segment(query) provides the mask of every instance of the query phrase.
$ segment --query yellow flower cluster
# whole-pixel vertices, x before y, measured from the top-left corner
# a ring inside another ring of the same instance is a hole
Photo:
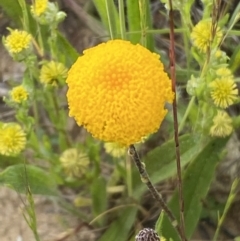
[[[72,148],[65,150],[60,157],[60,161],[67,175],[71,177],[80,177],[86,172],[90,162],[89,159],[86,154],[78,152],[79,151],[75,148]]]
[[[31,11],[33,14],[34,15],[38,17],[45,12],[47,8],[48,0],[35,0],[33,5],[31,7]]]
[[[220,137],[224,137],[228,136],[232,133],[233,129],[232,125],[232,121],[231,117],[226,113],[228,112],[222,111],[218,111],[216,116],[215,116],[213,120],[213,124],[210,130],[210,134],[211,136]]]
[[[234,78],[232,74],[230,69],[225,67],[220,67],[220,68],[216,70],[216,79],[212,81],[209,85],[210,89],[211,87],[211,92],[210,92],[212,100],[216,107],[224,109],[231,105],[237,100],[238,92],[237,86],[234,80]],[[225,137],[231,134],[233,130],[232,121],[231,117],[223,110],[218,110],[216,115],[213,120],[213,123],[210,129],[210,134],[211,136],[220,137]]]
[[[56,2],[57,1],[39,0],[35,0],[32,6],[31,7],[31,12],[33,16],[37,22],[43,25],[47,25],[51,28],[56,28],[57,24],[64,20],[65,16],[66,18],[66,13],[59,11],[59,8]]]
[[[22,129],[21,126],[15,123],[9,123],[7,124],[1,124],[0,129],[0,153],[1,155],[12,156],[19,154],[25,147],[26,143],[26,135]]]
[[[219,77],[232,77],[232,74],[230,69],[225,67],[222,67],[216,70],[216,75]]]
[[[106,153],[107,153],[113,156],[114,157],[121,157],[125,155],[126,155],[126,147],[123,146],[117,143],[113,143],[107,142],[104,144],[104,147],[106,151]]]
[[[207,49],[211,46],[212,47],[216,47],[220,42],[222,38],[222,32],[219,27],[216,28],[216,32],[214,37],[212,21],[210,20],[202,20],[196,24],[193,29],[191,33],[191,38],[193,42],[193,45],[200,51],[204,53],[206,53]]]
[[[164,106],[166,102],[172,102],[174,95],[171,88],[171,82],[167,75],[164,71],[163,66],[159,59],[159,55],[151,52],[139,44],[134,45],[127,41],[121,40],[112,40],[84,51],[84,55],[78,58],[70,70],[68,76],[67,81],[69,89],[67,95],[70,112],[70,116],[74,117],[78,124],[84,126],[94,137],[107,142],[114,142],[124,146],[139,142],[141,138],[157,131],[161,123],[167,112]]]
[[[61,63],[50,61],[43,65],[40,71],[40,81],[42,84],[56,86],[62,81],[60,80],[65,80],[67,77],[67,68]]]
[[[19,53],[24,50],[29,48],[31,43],[31,39],[32,39],[31,35],[25,31],[15,30],[8,29],[10,30],[10,35],[9,35],[4,39],[4,43],[9,52],[13,54]]]
[[[19,103],[23,103],[22,102],[27,100],[29,94],[25,88],[21,85],[16,87],[15,87],[11,90],[10,95],[11,98],[13,102]]]

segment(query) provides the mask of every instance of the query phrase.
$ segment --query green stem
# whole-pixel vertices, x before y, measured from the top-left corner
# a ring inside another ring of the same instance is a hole
[[[231,188],[230,193],[227,200],[223,213],[218,222],[217,228],[213,238],[213,241],[216,241],[220,231],[222,225],[226,217],[227,213],[233,202],[236,196],[237,191],[236,190],[240,181],[240,179],[236,178],[232,184]]]
[[[124,2],[123,0],[119,0],[118,2],[119,8],[119,13],[120,25],[120,29],[121,37],[122,39],[126,39],[126,34],[125,19],[124,6]]]
[[[67,132],[65,129],[66,119],[65,113],[60,107],[59,100],[57,97],[57,95],[56,90],[52,90],[51,92],[49,91],[47,92],[46,97],[47,102],[46,105],[46,109],[49,115],[51,122],[56,130],[57,130],[59,137],[59,145],[61,150],[63,150],[67,148],[67,147],[71,145],[70,142]]]
[[[27,3],[23,0],[18,0],[19,4],[21,7],[23,15],[22,22],[23,20],[23,26],[26,31],[29,32],[29,21],[27,9],[26,4]]]
[[[111,39],[114,39],[113,31],[113,27],[111,22],[110,19],[111,21],[110,12],[111,10],[109,8],[109,0],[105,0],[105,3],[107,16],[109,27],[109,31]]]
[[[140,18],[141,34],[141,44],[146,47],[146,0],[139,0],[139,6]]]
[[[181,121],[179,127],[179,133],[181,132],[184,126],[188,116],[194,104],[196,98],[197,97],[193,96],[190,101],[187,108]]]
[[[129,158],[126,158],[125,164],[126,168],[126,176],[128,196],[131,197],[132,197],[133,192],[132,187],[132,171],[131,164]]]

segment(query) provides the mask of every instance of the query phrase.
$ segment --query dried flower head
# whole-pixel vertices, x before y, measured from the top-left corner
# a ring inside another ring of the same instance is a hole
[[[107,153],[113,156],[114,157],[121,157],[125,155],[126,155],[126,147],[121,145],[117,143],[112,143],[108,142],[104,144],[104,149],[105,147],[106,153]]]
[[[40,71],[40,82],[46,85],[49,85],[56,86],[61,83],[61,82],[67,78],[67,68],[61,63],[51,61],[46,63],[42,66],[42,67]]]
[[[214,80],[214,81],[210,83],[211,92],[211,96],[214,102],[214,103],[217,107],[226,108],[234,103],[234,102],[237,98],[238,92],[236,84],[231,76],[230,77],[218,78]]]
[[[10,95],[12,101],[16,103],[21,103],[27,100],[27,99],[29,95],[29,94],[25,88],[21,85],[16,87],[15,87],[11,90]]]
[[[213,124],[211,128],[210,129],[210,134],[211,136],[220,137],[224,137],[228,136],[232,133],[233,129],[232,125],[232,121],[231,117],[226,113],[228,112],[222,111],[218,111],[216,116],[215,116],[213,120]]]
[[[26,135],[22,129],[21,126],[15,123],[8,123],[6,124],[1,124],[0,127],[0,154],[8,156],[14,156],[18,154],[25,148],[26,142]]]
[[[48,0],[35,0],[33,5],[31,6],[31,10],[32,14],[38,17],[41,15],[47,10]]]
[[[60,157],[60,161],[62,165],[64,170],[68,176],[73,177],[80,177],[86,173],[88,167],[90,162],[89,159],[85,153],[80,152],[75,148],[72,148],[65,150]]]
[[[193,45],[202,52],[205,53],[209,47],[216,47],[220,42],[223,34],[219,27],[217,27],[215,31],[216,31],[215,35],[214,37],[212,21],[210,20],[202,20],[196,24],[193,29],[191,34],[191,38],[193,42]]]
[[[172,102],[174,94],[171,89],[171,82],[164,71],[158,55],[151,52],[139,44],[134,45],[127,41],[121,40],[112,40],[84,51],[84,55],[80,57],[71,68],[68,75],[67,82],[69,87],[67,95],[70,112],[70,116],[74,117],[78,124],[84,126],[94,137],[107,142],[115,142],[121,145],[127,146],[133,143],[139,142],[141,138],[157,131],[168,110],[164,109],[165,102]]]
[[[30,48],[31,40],[32,38],[30,34],[25,31],[15,30],[8,28],[8,29],[10,32],[10,34],[5,38],[3,40],[5,46],[8,50],[10,54],[16,54],[22,52],[22,51]]]
[[[141,230],[135,238],[135,241],[160,241],[160,238],[156,232],[152,229],[148,228],[143,228],[145,229]]]

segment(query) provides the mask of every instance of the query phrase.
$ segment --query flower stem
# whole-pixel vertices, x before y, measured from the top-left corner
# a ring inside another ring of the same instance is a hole
[[[240,179],[238,178],[236,178],[232,184],[229,196],[228,197],[226,204],[224,208],[223,214],[222,215],[218,221],[218,223],[216,231],[212,240],[215,241],[217,240],[219,233],[223,223],[226,218],[226,216],[230,208],[233,203],[237,193],[237,188],[240,182]]]
[[[179,230],[179,234],[182,240],[185,241],[187,240],[185,233],[184,211],[184,203],[183,190],[182,183],[181,164],[180,149],[179,142],[179,138],[178,136],[179,132],[178,127],[178,123],[177,106],[176,95],[174,95],[173,106],[173,110],[172,108],[173,113],[174,125],[174,129],[175,151],[176,160],[177,172],[178,183],[179,203],[180,221]],[[173,12],[172,1],[170,0],[169,1],[170,10],[169,13],[170,36],[170,47],[169,52],[170,58],[170,67],[172,83],[172,90],[175,94],[176,92],[176,79],[175,58],[175,49],[174,40],[175,42],[174,33],[174,29]]]
[[[153,185],[146,170],[145,165],[140,159],[138,154],[136,150],[134,145],[130,145],[129,147],[129,151],[128,152],[138,169],[142,182],[146,185],[153,196],[159,203],[161,207],[164,211],[169,219],[172,225],[176,230],[181,240],[185,240],[180,227],[177,220],[172,212],[167,206],[161,195]]]
[[[185,112],[183,117],[178,128],[178,132],[179,134],[182,130],[185,124],[185,123],[190,111],[191,111],[192,108],[196,98],[197,97],[193,96],[190,101]]]

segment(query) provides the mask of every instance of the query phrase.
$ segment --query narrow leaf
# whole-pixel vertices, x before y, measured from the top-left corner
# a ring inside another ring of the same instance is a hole
[[[59,31],[57,36],[58,40],[57,43],[59,47],[62,51],[63,56],[67,57],[66,58],[66,61],[63,61],[69,65],[70,65],[77,60],[76,59],[80,56],[79,55],[78,53],[72,46],[60,32]]]
[[[236,46],[236,47],[233,53],[229,62],[229,66],[231,70],[233,73],[239,68],[240,56],[240,45]]]
[[[119,15],[116,7],[114,4],[113,0],[93,0],[93,4],[94,3],[97,10],[104,25],[110,34],[113,39],[118,38],[119,38],[120,34]]]
[[[92,203],[93,211],[95,217],[101,214],[106,210],[107,206],[107,197],[106,186],[106,182],[103,177],[98,177],[100,178],[95,179],[91,186]],[[102,220],[98,221],[102,224],[103,224],[104,220]]]
[[[140,19],[139,4],[139,0],[130,0],[132,1],[127,1],[127,11],[128,27],[129,35],[128,39],[134,44],[139,43],[141,38],[141,30]]]
[[[149,29],[153,29],[152,24],[152,17],[151,13],[150,6],[151,5],[149,0],[134,0],[130,1],[127,1],[127,10],[129,31],[130,35],[129,38],[132,43],[139,43],[150,50],[150,51],[154,51],[154,39],[152,33],[147,32]]]

